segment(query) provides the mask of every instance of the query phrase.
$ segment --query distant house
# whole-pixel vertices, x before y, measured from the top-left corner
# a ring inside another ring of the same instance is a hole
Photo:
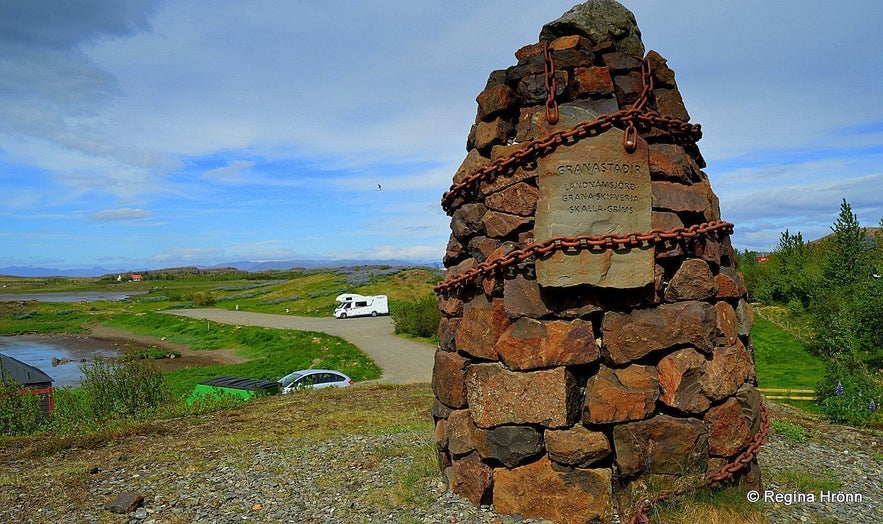
[[[52,384],[53,380],[41,370],[35,367],[8,356],[0,353],[0,372],[11,377],[15,380],[23,385],[25,389],[40,396],[43,413],[48,416],[54,409],[52,394]]]
[[[140,274],[131,274],[131,281],[135,282],[139,282],[142,281],[142,275]]]

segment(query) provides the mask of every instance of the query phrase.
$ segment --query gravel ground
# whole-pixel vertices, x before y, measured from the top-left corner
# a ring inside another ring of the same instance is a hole
[[[168,453],[154,452],[148,461],[138,453],[152,436],[133,437],[92,450],[69,451],[42,459],[4,457],[6,474],[25,474],[37,476],[37,485],[21,486],[5,483],[0,471],[0,522],[42,523],[220,523],[263,522],[330,523],[334,522],[457,523],[496,523],[535,522],[515,516],[499,516],[487,508],[473,508],[468,502],[447,492],[439,479],[420,479],[420,472],[432,471],[434,459],[430,436],[425,429],[376,435],[349,435],[316,442],[287,438],[250,440],[239,436],[192,440],[193,444],[169,448]],[[819,502],[805,503],[759,502],[772,523],[811,522],[883,522],[883,466],[880,436],[816,422],[810,440],[795,442],[773,432],[759,457],[764,477],[764,489],[783,494],[800,492],[798,488],[774,484],[787,470],[801,470],[839,483],[836,492],[862,495],[862,502]],[[126,515],[117,515],[104,508],[105,503],[127,490],[145,496],[143,506]],[[186,429],[157,437],[160,442],[187,441]],[[69,475],[48,474],[47,469],[60,466],[72,470]],[[410,491],[399,489],[411,473],[416,487]],[[785,409],[776,406],[772,417]]]

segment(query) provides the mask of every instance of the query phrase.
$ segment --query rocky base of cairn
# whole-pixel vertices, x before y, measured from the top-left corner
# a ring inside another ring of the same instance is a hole
[[[753,320],[743,279],[735,269],[736,256],[727,236],[721,233],[655,245],[655,283],[639,289],[620,290],[583,286],[556,288],[539,286],[530,259],[441,296],[442,318],[433,376],[435,436],[441,466],[450,488],[476,505],[491,504],[497,512],[564,522],[610,521],[616,504],[619,515],[627,514],[637,501],[660,490],[701,483],[744,450],[760,426],[760,405],[749,333]],[[529,162],[459,192],[450,201],[452,235],[444,259],[449,278],[539,239],[532,238],[538,191],[536,167]],[[547,134],[544,45],[535,43],[517,51],[518,65],[491,73],[485,90],[477,97],[478,116],[467,141],[468,155],[455,176],[455,183]],[[553,38],[548,45],[554,60],[561,129],[632,105],[643,89],[640,60],[609,42],[595,43],[580,34]],[[663,129],[638,129],[649,147],[653,228],[670,229],[719,220],[719,205],[702,170],[704,163],[695,144]],[[687,122],[689,118],[666,60],[652,50],[647,56],[654,82],[648,106],[662,115]],[[755,481],[760,477],[755,463],[740,473]]]

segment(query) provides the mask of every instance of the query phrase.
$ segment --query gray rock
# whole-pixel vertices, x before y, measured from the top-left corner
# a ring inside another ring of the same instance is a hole
[[[131,492],[123,492],[111,501],[105,504],[104,508],[114,513],[123,514],[128,513],[138,508],[143,504],[144,498],[142,495]]]
[[[634,14],[615,0],[590,0],[580,4],[563,14],[560,18],[545,25],[542,30],[539,37],[540,41],[551,41],[559,37],[577,34],[587,38],[596,45],[608,41],[612,43],[617,50],[636,56],[644,56],[644,47]]]

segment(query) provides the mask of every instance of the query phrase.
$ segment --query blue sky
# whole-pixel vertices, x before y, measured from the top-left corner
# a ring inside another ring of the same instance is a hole
[[[366,1],[99,1],[0,0],[0,266],[151,268],[245,260],[395,258],[440,261],[449,233],[449,222],[438,203],[465,154],[465,139],[476,114],[476,98],[491,71],[515,65],[514,51],[536,41],[541,27],[574,5],[575,1],[506,0],[430,2],[412,0]],[[827,233],[846,197],[864,226],[877,226],[883,214],[883,80],[883,3],[864,0],[825,1],[627,0],[623,3],[636,14],[646,48],[659,51],[673,68],[692,121],[703,124],[704,137],[699,143],[725,219],[737,224],[733,242],[739,249],[770,249],[786,227],[810,240]]]

